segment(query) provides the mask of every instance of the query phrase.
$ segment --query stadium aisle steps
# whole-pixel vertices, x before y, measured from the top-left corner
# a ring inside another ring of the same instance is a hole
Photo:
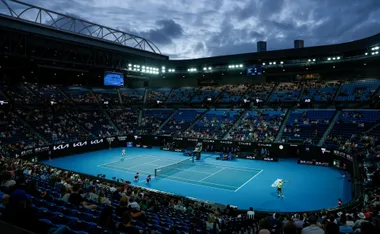
[[[120,88],[117,88],[117,93],[120,104],[123,104],[123,102],[120,91]]]
[[[324,133],[317,145],[318,146],[322,146],[324,143],[327,137],[333,128],[334,126],[341,114],[341,111],[339,110],[337,110],[334,116],[331,121],[329,126]]]
[[[279,142],[283,134],[284,128],[285,128],[291,113],[295,110],[294,106],[293,108],[288,109],[284,119],[279,130],[275,140],[275,142]]]
[[[247,110],[246,110],[242,113],[241,113],[240,117],[235,121],[234,125],[232,125],[225,135],[224,135],[222,139],[225,139],[225,141],[233,129],[235,129],[236,126],[240,124],[242,119],[243,119],[247,112]]]
[[[158,132],[160,132],[163,127],[168,123],[171,118],[172,120],[172,117],[176,114],[178,110],[176,109],[174,109],[172,113],[160,126],[157,131]]]

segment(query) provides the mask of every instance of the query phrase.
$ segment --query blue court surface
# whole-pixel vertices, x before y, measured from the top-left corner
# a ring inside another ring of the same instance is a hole
[[[121,148],[117,148],[75,155],[41,162],[41,163],[77,172],[91,175],[104,174],[109,178],[116,177],[131,181],[134,185],[218,203],[235,205],[242,209],[246,209],[252,206],[255,210],[287,212],[308,211],[333,207],[337,205],[337,199],[341,198],[344,203],[351,201],[351,184],[348,179],[343,177],[340,171],[332,168],[302,165],[297,164],[295,159],[283,159],[278,162],[255,161],[251,160],[239,159],[232,161],[223,161],[215,160],[216,154],[210,153],[202,153],[202,160],[192,163],[190,158],[184,156],[178,152],[161,151],[157,148],[150,149],[132,148],[127,148],[127,156],[125,160],[121,161]],[[285,196],[283,200],[277,198],[276,188],[271,185],[279,178],[290,181],[284,185],[283,192]],[[136,172],[140,172],[140,182],[134,182],[133,177]],[[153,176],[151,184],[146,184],[144,180],[147,175]],[[154,177],[156,169],[158,175]]]

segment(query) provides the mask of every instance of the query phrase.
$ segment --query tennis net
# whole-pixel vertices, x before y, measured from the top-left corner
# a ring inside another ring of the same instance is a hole
[[[188,166],[192,166],[194,162],[194,156],[192,156],[192,157],[185,160],[180,161],[172,164],[170,164],[166,166],[160,167],[155,169],[155,177],[165,174],[167,174],[170,172],[172,172],[178,169],[185,168]]]

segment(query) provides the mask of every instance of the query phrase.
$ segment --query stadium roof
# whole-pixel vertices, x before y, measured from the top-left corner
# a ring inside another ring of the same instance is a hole
[[[97,24],[72,16],[66,15],[26,3],[15,0],[0,0],[0,15],[4,17],[9,17],[18,20],[42,26],[61,31],[73,33],[77,35],[90,37],[95,39],[102,40],[120,45],[142,50],[157,54],[161,54],[161,52],[157,46],[153,42],[141,37],[115,29]]]

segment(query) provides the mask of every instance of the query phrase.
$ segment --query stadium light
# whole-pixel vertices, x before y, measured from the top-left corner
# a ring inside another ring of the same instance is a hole
[[[208,67],[208,70],[212,70],[212,67]]]
[[[133,64],[128,64],[129,67],[133,66],[131,65]]]
[[[276,65],[276,62],[273,62],[273,65]]]
[[[241,68],[244,66],[241,64],[238,66]]]
[[[340,57],[338,55],[337,60],[340,60]]]
[[[203,70],[207,70],[206,66],[205,68],[204,66]]]
[[[162,66],[162,69],[165,70],[165,66]]]
[[[280,64],[284,64],[283,60],[282,62],[281,60]]]
[[[313,62],[317,61],[315,60],[317,59],[313,59]]]
[[[365,55],[369,55],[368,54],[366,51]]]
[[[311,62],[311,59],[308,59],[308,62]]]
[[[261,64],[265,66],[267,64],[263,63]]]
[[[332,59],[330,57],[326,60],[330,61]]]

